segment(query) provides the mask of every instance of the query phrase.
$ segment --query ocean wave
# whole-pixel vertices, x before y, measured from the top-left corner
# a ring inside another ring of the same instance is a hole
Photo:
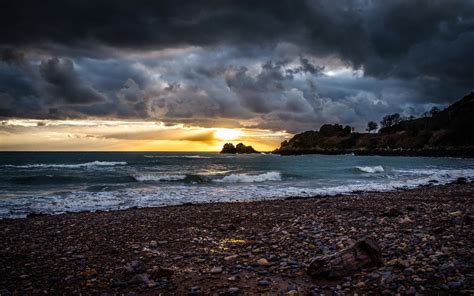
[[[217,176],[226,174],[231,172],[234,170],[214,170],[210,169],[206,170],[205,169],[203,170],[197,171],[198,174],[202,176]]]
[[[85,175],[80,174],[68,175],[52,175],[48,174],[46,175],[15,176],[8,179],[11,183],[15,184],[28,185],[32,185],[71,184],[85,183],[94,184],[98,183],[117,184],[121,184],[133,182],[138,181],[129,176],[119,176],[103,174],[97,175],[93,177]]]
[[[11,183],[12,182],[16,184],[27,185],[37,185],[54,184],[58,184],[73,183],[75,180],[75,178],[71,176],[64,176],[42,175],[37,175],[35,176],[30,176],[16,177],[11,179]]]
[[[425,175],[440,174],[440,175],[445,174],[453,174],[466,173],[470,173],[474,172],[474,169],[468,169],[470,168],[462,169],[439,169],[435,168],[429,169],[431,168],[427,168],[423,169],[395,169],[393,170],[394,172],[411,174],[421,175]]]
[[[215,182],[228,183],[251,183],[255,182],[276,181],[281,181],[281,176],[280,172],[266,172],[268,173],[257,174],[259,175],[239,174],[233,174],[226,176],[221,179],[218,179],[214,180]]]
[[[410,176],[424,180],[436,180],[440,182],[449,182],[461,177],[470,179],[474,177],[474,169],[465,168],[467,169],[406,169],[394,169],[393,172],[400,173],[406,176]]]
[[[384,172],[384,168],[382,166],[378,165],[379,166],[357,166],[356,169],[362,172],[369,173],[377,173]]]
[[[379,180],[374,180],[370,182],[319,186],[293,186],[289,184],[249,184],[229,187],[225,191],[219,186],[187,186],[179,182],[161,187],[143,189],[138,187],[129,187],[122,190],[110,190],[106,188],[90,188],[85,191],[75,191],[44,195],[39,195],[35,193],[29,194],[20,198],[8,198],[0,199],[0,218],[21,218],[26,217],[28,213],[40,213],[57,214],[67,212],[72,212],[106,210],[115,210],[136,207],[157,207],[169,205],[176,205],[190,202],[197,203],[266,200],[290,197],[304,197],[349,194],[357,192],[378,191],[382,192],[413,188],[422,185],[429,185],[433,175],[426,175],[419,178],[408,178],[386,182]],[[474,181],[474,169],[456,169],[454,170],[432,170],[441,177],[439,183],[431,184],[432,187],[455,181],[458,177],[464,177]]]
[[[188,176],[184,175],[136,175],[138,176],[133,176],[137,181],[141,182],[145,182],[156,181],[154,182],[163,181],[176,181],[183,180]]]
[[[198,159],[208,159],[213,158],[209,156],[193,155],[144,155],[145,158],[179,158]]]
[[[127,165],[127,162],[121,161],[95,161],[91,162],[75,164],[38,164],[16,165],[5,165],[5,167],[16,168],[78,168],[89,167],[106,166]]]

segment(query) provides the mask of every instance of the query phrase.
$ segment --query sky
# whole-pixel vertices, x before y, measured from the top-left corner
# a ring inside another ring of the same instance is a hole
[[[324,123],[338,123],[351,126],[362,132],[369,121],[379,122],[384,115],[397,112],[405,116],[421,114],[434,106],[445,107],[472,91],[474,82],[474,0],[420,1],[303,1],[244,1],[119,1],[39,1],[17,0],[3,3],[0,12],[0,150],[218,151],[224,142],[243,142],[263,151],[273,150],[284,140],[299,132],[318,129]]]

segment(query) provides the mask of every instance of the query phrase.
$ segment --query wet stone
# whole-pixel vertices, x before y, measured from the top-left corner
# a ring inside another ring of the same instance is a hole
[[[257,282],[258,286],[263,287],[269,287],[271,283],[269,282],[271,281],[265,280],[260,280]]]
[[[210,271],[211,274],[218,274],[222,272],[223,270],[223,268],[219,266],[217,267],[213,267]]]

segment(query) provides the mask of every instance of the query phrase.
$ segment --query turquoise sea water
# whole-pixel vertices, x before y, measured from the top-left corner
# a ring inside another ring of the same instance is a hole
[[[119,209],[134,207],[151,207],[186,203],[260,200],[296,196],[330,195],[350,193],[356,191],[385,191],[414,187],[426,184],[444,184],[461,177],[474,178],[474,160],[450,158],[360,156],[346,155],[317,155],[283,156],[267,154],[241,155],[226,155],[215,153],[98,153],[94,152],[84,153],[40,153],[0,153],[0,218],[23,218],[29,213],[60,213],[68,211],[85,211]]]

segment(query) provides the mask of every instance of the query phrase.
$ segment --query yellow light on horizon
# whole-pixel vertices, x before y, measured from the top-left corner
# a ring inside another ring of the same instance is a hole
[[[251,128],[227,128],[188,126],[184,126],[184,124],[166,125],[160,122],[137,121],[101,120],[92,119],[84,120],[52,120],[13,119],[2,121],[0,127],[0,151],[194,151],[220,151],[224,144],[230,142],[236,143],[240,142],[252,146],[259,151],[272,151],[285,139],[290,135],[285,132]]]
[[[234,140],[242,136],[242,132],[240,130],[236,129],[222,128],[217,128],[214,133],[214,137],[218,140],[223,140],[225,141]]]

